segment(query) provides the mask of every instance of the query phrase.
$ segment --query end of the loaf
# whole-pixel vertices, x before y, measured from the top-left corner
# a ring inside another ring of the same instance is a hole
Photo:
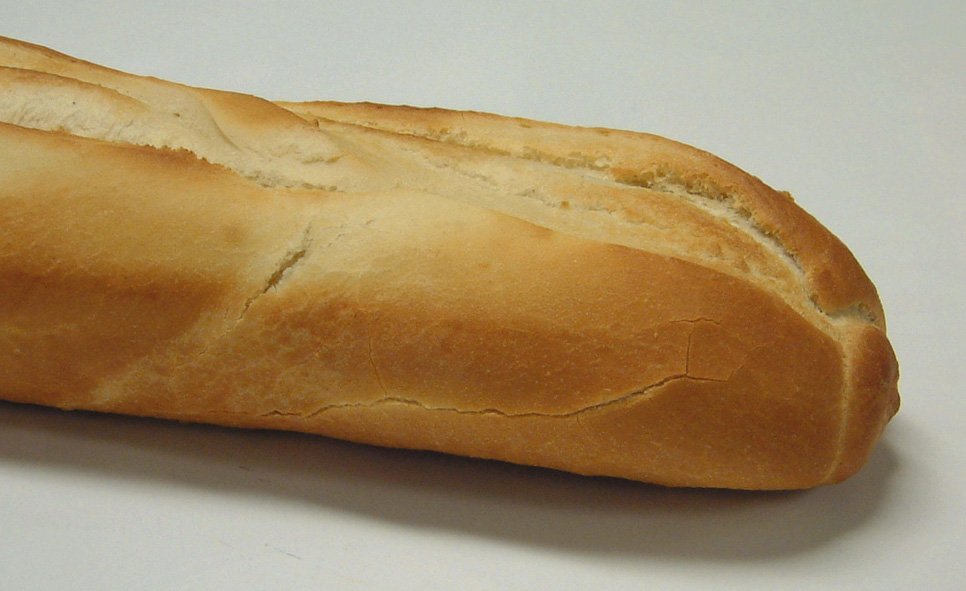
[[[865,325],[856,329],[850,344],[849,373],[847,377],[847,395],[844,401],[844,412],[840,451],[838,457],[829,474],[828,483],[840,482],[858,472],[868,461],[887,424],[898,411],[900,404],[898,389],[898,363],[891,344],[883,331],[873,325]]]

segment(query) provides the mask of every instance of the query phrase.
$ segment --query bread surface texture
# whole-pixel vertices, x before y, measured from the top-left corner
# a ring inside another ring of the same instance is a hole
[[[361,104],[278,102],[125,74],[19,41],[0,38],[0,398],[18,402],[245,427],[296,430],[377,445],[435,451],[674,486],[774,489],[806,488],[842,480],[862,467],[898,405],[898,371],[875,288],[847,248],[789,197],[710,154],[657,136],[605,129],[579,128],[479,113]]]

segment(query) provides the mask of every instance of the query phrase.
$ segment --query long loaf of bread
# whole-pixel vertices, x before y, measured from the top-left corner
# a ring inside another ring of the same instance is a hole
[[[712,155],[660,137],[614,130],[577,128],[484,114],[363,104],[281,103],[125,74],[18,41],[0,38],[0,397],[12,401],[246,427],[295,430],[384,446],[422,449],[671,485],[760,489],[804,488],[843,480],[861,467],[898,406],[897,369],[876,290],[847,248],[790,198]]]

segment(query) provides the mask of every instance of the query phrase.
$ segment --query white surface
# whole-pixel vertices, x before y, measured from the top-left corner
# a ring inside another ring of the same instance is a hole
[[[112,2],[50,3],[0,0],[0,32],[128,71],[277,98],[363,100],[484,110],[536,118],[656,132],[715,152],[795,197],[850,246],[880,288],[901,367],[903,406],[865,470],[842,485],[804,493],[764,494],[671,490],[439,456],[381,450],[291,434],[246,432],[0,404],[0,587],[7,589],[928,589],[963,589],[966,556],[963,303],[966,298],[964,215],[966,20],[958,3],[865,4],[842,9],[838,3],[696,4],[348,2],[335,7],[319,3]]]

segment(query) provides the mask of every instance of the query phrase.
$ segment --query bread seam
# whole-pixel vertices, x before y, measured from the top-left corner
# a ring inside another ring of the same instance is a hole
[[[812,307],[824,317],[833,321],[850,318],[847,314],[831,316],[817,304],[813,295],[808,289],[807,279],[803,269],[794,256],[778,240],[755,224],[750,216],[743,216],[739,211],[724,204],[720,208],[695,200],[693,196],[718,203],[722,201],[701,193],[686,191],[676,192],[627,183],[595,176],[587,175],[588,179],[637,190],[647,190],[680,199],[711,217],[724,220],[731,227],[742,231],[775,255],[796,275],[799,288]],[[470,179],[480,181],[499,188],[499,183],[482,173],[471,173],[446,161],[436,162],[425,158],[434,166],[445,168]],[[640,225],[644,223],[621,218],[613,210],[606,208],[594,208],[581,204],[573,204],[569,206],[580,212],[604,212],[619,223]],[[500,210],[473,200],[462,200],[452,195],[439,192],[424,186],[418,186],[419,191],[504,213]],[[560,210],[561,206],[550,198],[540,198],[536,189],[516,195],[530,199],[548,208]],[[768,287],[768,291],[780,297],[795,309],[799,309],[798,303],[791,301],[778,290]],[[713,268],[716,272],[742,277],[728,268]],[[517,159],[555,167],[552,163],[521,157]],[[551,228],[555,231],[570,233],[563,229]],[[645,250],[640,247],[628,246],[637,250]],[[537,225],[541,225],[538,221],[527,220]],[[578,169],[566,168],[579,173]],[[872,322],[866,316],[865,321]],[[696,256],[695,261],[702,259]],[[719,209],[725,210],[725,215]]]
[[[621,181],[604,175],[595,175],[592,171],[569,166],[561,168],[552,161],[517,157],[505,151],[480,149],[500,157],[539,165],[556,172],[563,170],[585,180],[621,190],[646,191],[672,198],[677,202],[684,202],[704,215],[720,220],[729,228],[739,230],[777,258],[794,274],[797,288],[822,316],[827,316],[810,295],[802,268],[791,254],[769,234],[726,207],[716,208],[706,201],[721,201],[711,197],[705,197],[703,202],[691,196],[703,197],[701,193],[682,194]],[[531,185],[525,190],[516,192],[513,196],[525,198],[546,208],[560,211],[571,208],[576,212],[598,212],[606,214],[614,223],[635,226],[645,225],[664,230],[668,227],[623,217],[615,210],[605,207],[594,207],[580,201],[558,200],[553,195]],[[448,158],[426,153],[405,145],[391,147],[410,154],[429,167],[452,172],[476,183],[482,183],[488,187],[487,195],[499,196],[502,184],[485,173],[461,168],[455,158]],[[410,189],[516,217],[520,215],[473,197],[465,198],[419,183],[406,186]],[[403,136],[432,143],[442,143],[419,135],[408,135],[357,124],[330,120],[316,116],[315,122],[325,121],[337,126],[360,129],[393,139]],[[684,258],[702,266],[710,266],[714,271],[745,279],[747,274],[734,271],[726,258],[711,258],[695,256]],[[598,237],[591,237],[527,217],[522,217],[528,222],[560,233],[597,241],[607,241]],[[662,250],[662,245],[651,243],[650,245],[608,241],[637,250]],[[783,295],[783,290],[769,285],[766,290],[781,296],[790,306],[801,311],[797,300],[791,300]],[[779,283],[783,281],[782,277],[761,270],[762,276]],[[454,143],[454,148],[474,149]],[[666,256],[680,256],[671,250]],[[722,208],[729,211],[725,214],[721,213]],[[828,330],[824,323],[821,330]]]
[[[840,346],[843,350],[842,361],[842,369],[843,381],[842,392],[838,404],[841,410],[839,424],[836,437],[836,451],[830,463],[829,469],[822,479],[823,482],[828,482],[833,476],[842,464],[848,426],[852,415],[852,397],[855,389],[850,383],[849,379],[852,374],[852,361],[845,348]]]
[[[1,118],[4,122],[26,128],[60,132],[114,144],[152,147],[156,149],[183,150],[190,152],[203,161],[221,166],[239,176],[267,188],[297,188],[321,190],[331,192],[337,190],[329,183],[315,183],[301,179],[287,178],[282,174],[269,172],[264,164],[274,157],[240,143],[232,137],[204,99],[204,90],[174,84],[179,93],[195,105],[194,111],[200,113],[208,128],[224,143],[227,150],[223,153],[197,145],[198,137],[204,135],[204,130],[181,122],[181,113],[178,109],[162,110],[136,94],[128,92],[123,88],[46,71],[0,64],[0,73],[5,71],[25,75],[24,79],[40,76],[51,81],[63,81],[64,92],[85,92],[89,89],[109,96],[143,112],[131,117],[120,124],[111,123],[109,127],[101,128],[71,124],[72,113],[59,116],[59,120],[45,120],[36,114],[37,107],[28,98],[18,105],[12,100]],[[173,118],[179,123],[165,122],[173,127],[159,136],[136,138],[130,136],[145,135],[144,131],[148,126],[139,116]],[[313,161],[328,164],[337,161],[342,155],[335,155]]]
[[[394,132],[352,123],[341,123],[320,117],[308,120],[278,105],[277,108],[310,124],[321,134],[320,121],[356,127],[393,137],[405,136],[482,151],[513,159],[532,162],[554,168],[570,170],[589,180],[618,186],[649,190],[680,200],[750,237],[789,269],[798,285],[816,311],[831,319],[846,318],[861,310],[849,310],[834,317],[828,315],[817,303],[814,294],[810,292],[806,275],[795,256],[776,236],[765,231],[748,210],[734,206],[735,198],[718,190],[719,195],[706,191],[699,191],[680,179],[681,175],[665,171],[621,179],[599,158],[593,161],[587,157],[551,158],[536,149],[519,153],[497,149],[478,142],[463,142],[445,138],[440,139],[422,134]],[[266,188],[306,188],[328,190],[340,190],[330,183],[316,183],[267,172],[256,162],[241,163],[237,157],[219,158],[182,141],[164,142],[162,148],[187,149],[200,159],[218,164]],[[202,93],[189,87],[177,87],[197,106],[198,115],[215,127],[221,137],[245,160],[263,157],[260,153],[241,147],[227,134]],[[481,173],[472,175],[448,161],[437,162],[425,154],[418,154],[435,166],[442,166],[456,173],[499,187],[497,183]],[[98,133],[96,129],[80,130],[83,135],[111,143],[126,143],[131,140],[121,138],[118,133]],[[121,89],[45,73],[45,75],[73,81],[78,84],[95,86],[150,107]],[[426,186],[416,186],[420,191],[459,201],[468,201]],[[537,201],[543,206],[560,209],[559,204],[532,194],[519,195]],[[190,125],[168,140],[188,139],[180,135],[197,133]],[[600,208],[620,223],[628,222],[606,208]],[[470,198],[472,205],[493,209],[490,205]],[[597,211],[581,204],[575,207],[581,211]],[[783,296],[786,301],[798,308],[799,302]],[[607,175],[592,173],[607,169]],[[769,289],[781,295],[782,289]],[[146,145],[155,144],[146,138]],[[730,269],[715,269],[727,273]],[[325,160],[332,163],[339,158]],[[528,220],[539,225],[537,220]]]
[[[815,293],[808,289],[808,281],[803,267],[795,254],[773,233],[766,231],[747,208],[736,206],[735,195],[709,184],[714,193],[699,190],[692,184],[687,183],[678,172],[658,167],[637,177],[623,177],[616,175],[604,158],[593,159],[579,154],[570,154],[567,158],[553,157],[536,150],[526,150],[519,152],[497,148],[484,142],[463,141],[455,134],[424,134],[413,131],[388,129],[368,122],[349,122],[313,115],[313,119],[326,121],[333,124],[350,125],[394,135],[407,136],[547,165],[577,172],[589,179],[608,182],[615,185],[649,190],[682,199],[712,216],[726,220],[767,248],[795,272],[808,299],[817,311],[832,320],[855,318],[873,325],[878,318],[859,303],[831,313],[822,308],[817,301]],[[290,108],[291,103],[280,102],[276,104],[298,113]],[[593,172],[606,171],[604,176]],[[539,200],[551,207],[545,200]],[[463,173],[457,168],[451,169]]]
[[[719,218],[727,218],[732,225],[770,250],[796,274],[814,308],[823,315],[834,320],[853,317],[872,323],[879,321],[869,308],[861,304],[853,304],[829,313],[820,304],[796,255],[778,235],[765,229],[747,208],[735,205],[736,195],[715,186],[706,178],[691,182],[677,171],[661,170],[667,163],[648,167],[647,171],[625,175],[614,169],[610,158],[603,156],[592,158],[578,152],[563,156],[553,156],[541,150],[525,147],[521,150],[501,149],[485,141],[469,141],[465,131],[450,133],[448,127],[435,133],[390,129],[369,119],[348,124],[379,131],[396,136],[418,137],[428,140],[550,165],[558,168],[577,169],[582,173],[606,171],[610,181],[620,185],[650,189],[670,196],[683,197],[693,205]],[[204,112],[204,119],[214,126],[222,138],[239,152],[264,160],[266,151],[250,147],[242,147],[229,136],[219,121],[220,115],[212,111],[212,106],[223,112],[221,102],[231,99],[231,93],[222,93],[136,76],[73,58],[37,45],[9,40],[15,51],[38,53],[43,56],[38,63],[35,58],[12,58],[15,64],[40,64],[41,70],[18,68],[97,86],[145,104],[139,84],[146,83],[158,84],[168,95],[173,91],[182,93],[186,102]],[[301,187],[330,191],[339,189],[330,183],[319,183],[243,169],[231,163],[223,163],[238,174],[267,187]],[[299,113],[299,107],[313,104],[257,101],[262,104],[271,105],[304,123],[314,121],[317,130],[320,120],[339,122],[319,115]],[[67,65],[68,77],[43,71],[62,67],[58,63]],[[626,133],[608,129],[587,128],[605,135]],[[540,123],[520,119],[512,119],[524,128]],[[342,154],[329,155],[320,161],[332,163],[338,160]],[[709,202],[721,202],[724,211],[717,211]],[[100,82],[106,78],[108,82],[117,80],[117,84],[109,87]],[[192,149],[203,159],[211,158]],[[471,111],[470,115],[489,116]],[[309,162],[304,158],[299,158],[299,163]],[[272,152],[273,156],[290,156]],[[269,143],[267,150],[272,151],[273,144]],[[287,144],[291,150],[295,144]]]

